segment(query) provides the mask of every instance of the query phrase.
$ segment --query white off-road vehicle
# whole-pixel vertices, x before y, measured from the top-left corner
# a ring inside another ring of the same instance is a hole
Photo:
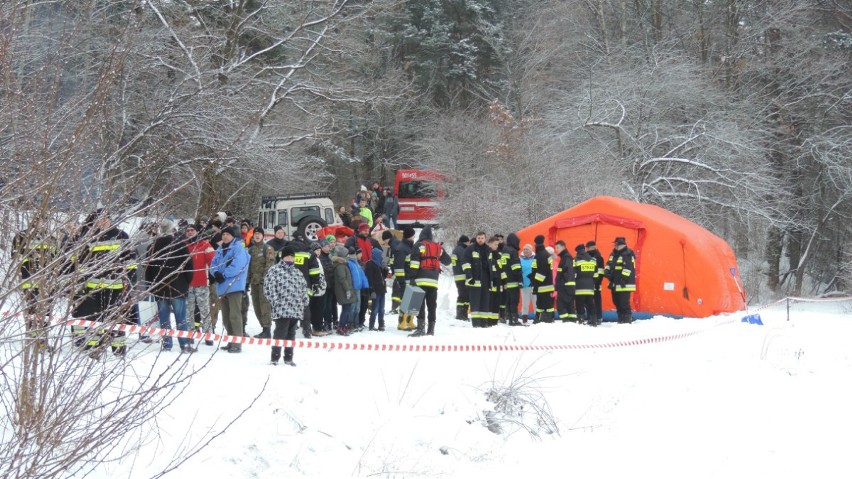
[[[264,230],[266,238],[272,238],[274,234],[274,226],[279,225],[284,227],[289,238],[298,233],[311,241],[318,241],[318,231],[326,226],[342,224],[335,211],[333,202],[326,193],[320,192],[303,193],[263,196],[258,214],[258,223]]]

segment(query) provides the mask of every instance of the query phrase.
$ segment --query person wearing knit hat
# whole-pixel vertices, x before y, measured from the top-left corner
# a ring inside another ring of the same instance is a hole
[[[235,227],[226,227],[221,230],[222,235],[223,235],[227,234],[231,236],[231,238],[235,238],[240,237],[240,235],[238,231]]]
[[[242,309],[248,271],[249,256],[239,236],[239,232],[230,226],[222,230],[222,244],[216,251],[209,270],[211,275],[215,278],[219,306],[228,335],[239,337],[243,336],[244,331],[241,311]],[[231,353],[241,353],[241,343],[231,342],[226,349]]]
[[[600,317],[596,316],[594,296],[595,290],[595,277],[597,273],[597,264],[595,259],[587,253],[585,245],[581,243],[575,247],[576,255],[574,259],[575,283],[575,296],[577,317],[581,322],[585,321],[592,326],[597,326],[600,322]]]
[[[596,246],[596,241],[590,240],[585,243],[586,251],[596,262],[595,284],[594,299],[595,315],[599,322],[602,318],[602,297],[601,295],[602,283],[604,275],[605,261],[597,247]]]
[[[309,305],[309,296],[308,283],[301,272],[295,267],[295,248],[288,245],[281,249],[282,260],[269,269],[265,277],[263,285],[263,295],[268,298],[275,320],[274,339],[293,341],[305,311]],[[294,347],[284,347],[284,364],[291,366],[297,366],[293,361]],[[275,366],[281,357],[282,347],[277,345],[271,347],[271,362]]]
[[[403,239],[407,239],[412,238],[414,237],[416,233],[414,228],[409,226],[408,226],[403,229]]]
[[[373,247],[381,247],[377,240],[371,237],[369,227],[363,222],[358,229],[357,234],[351,237],[346,241],[345,246],[348,248],[359,247],[363,254],[363,261],[365,262],[370,260]]]
[[[536,235],[534,239],[534,243],[537,245],[544,245],[545,241],[545,237],[542,235]]]
[[[250,257],[247,284],[251,300],[251,305],[262,329],[260,333],[254,336],[256,338],[267,339],[272,337],[271,329],[272,323],[272,309],[270,303],[264,295],[264,279],[267,273],[276,264],[276,250],[268,243],[264,241],[264,231],[260,228],[256,228],[247,249]]]
[[[349,266],[347,257],[348,251],[344,245],[339,245],[333,250],[332,257],[333,273],[329,288],[333,288],[336,303],[340,305],[341,309],[337,326],[337,333],[341,335],[348,335],[351,329],[353,313],[358,293],[354,288],[352,272]]]

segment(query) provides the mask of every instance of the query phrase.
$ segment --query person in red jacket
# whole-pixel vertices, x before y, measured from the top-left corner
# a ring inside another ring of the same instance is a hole
[[[208,278],[208,269],[215,254],[215,250],[210,243],[199,234],[201,229],[198,225],[188,225],[185,230],[187,246],[191,256],[192,266],[192,279],[190,283],[186,301],[187,318],[196,318],[196,308],[201,321],[200,331],[204,333],[212,333],[215,329],[215,317],[211,319],[210,308],[210,300]],[[209,346],[215,343],[211,340],[205,340],[204,344]]]

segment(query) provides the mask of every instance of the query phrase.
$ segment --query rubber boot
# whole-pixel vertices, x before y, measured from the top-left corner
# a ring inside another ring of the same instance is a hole
[[[533,320],[533,324],[537,324],[541,322],[542,322],[542,314],[544,314],[540,312],[536,312]]]
[[[405,331],[406,323],[405,319],[407,315],[403,314],[400,314],[398,318],[398,330]]]
[[[425,326],[423,321],[419,321],[418,327],[415,329],[413,333],[409,334],[409,337],[418,337],[425,336],[426,332],[424,326]]]

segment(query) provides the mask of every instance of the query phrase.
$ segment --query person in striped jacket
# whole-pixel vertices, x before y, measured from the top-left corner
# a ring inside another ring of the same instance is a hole
[[[470,304],[468,287],[465,283],[466,276],[463,267],[463,263],[464,253],[470,244],[470,238],[466,235],[461,235],[451,256],[451,260],[455,283],[457,289],[456,320],[468,321],[468,308]]]
[[[409,284],[423,289],[425,293],[424,305],[420,309],[418,313],[417,329],[409,336],[416,337],[434,334],[436,318],[438,282],[440,276],[442,264],[449,266],[452,258],[444,251],[442,244],[434,242],[431,228],[427,226],[421,232],[417,242],[412,249],[409,264]],[[426,310],[428,307],[428,328],[425,323],[427,318]]]
[[[522,266],[520,260],[519,252],[520,248],[520,238],[514,233],[510,233],[507,237],[503,248],[502,257],[506,279],[504,287],[506,292],[506,305],[505,312],[507,321],[510,326],[522,326],[518,319],[518,313],[520,298],[520,291],[523,284]]]
[[[533,291],[536,296],[536,317],[533,323],[546,322],[553,322],[554,303],[553,294],[555,291],[552,272],[552,258],[544,244],[546,238],[542,235],[538,235],[534,238],[535,248],[535,257],[533,261],[533,270],[530,277],[533,287]]]
[[[636,291],[635,253],[628,247],[624,237],[616,237],[614,241],[614,248],[605,267],[605,276],[609,281],[609,287],[612,293],[612,298],[617,310],[618,323],[632,323],[631,294]]]
[[[597,274],[597,262],[592,256],[587,253],[585,245],[581,243],[575,247],[574,269],[576,286],[575,291],[577,317],[582,321],[587,318],[589,325],[596,326],[600,324],[600,319],[596,313],[594,296],[595,292],[595,278]]]
[[[560,319],[564,322],[577,322],[577,315],[575,309],[575,289],[574,260],[567,248],[565,242],[561,240],[556,242],[555,246],[555,250],[559,259],[556,272],[555,284],[557,293],[557,312]]]

